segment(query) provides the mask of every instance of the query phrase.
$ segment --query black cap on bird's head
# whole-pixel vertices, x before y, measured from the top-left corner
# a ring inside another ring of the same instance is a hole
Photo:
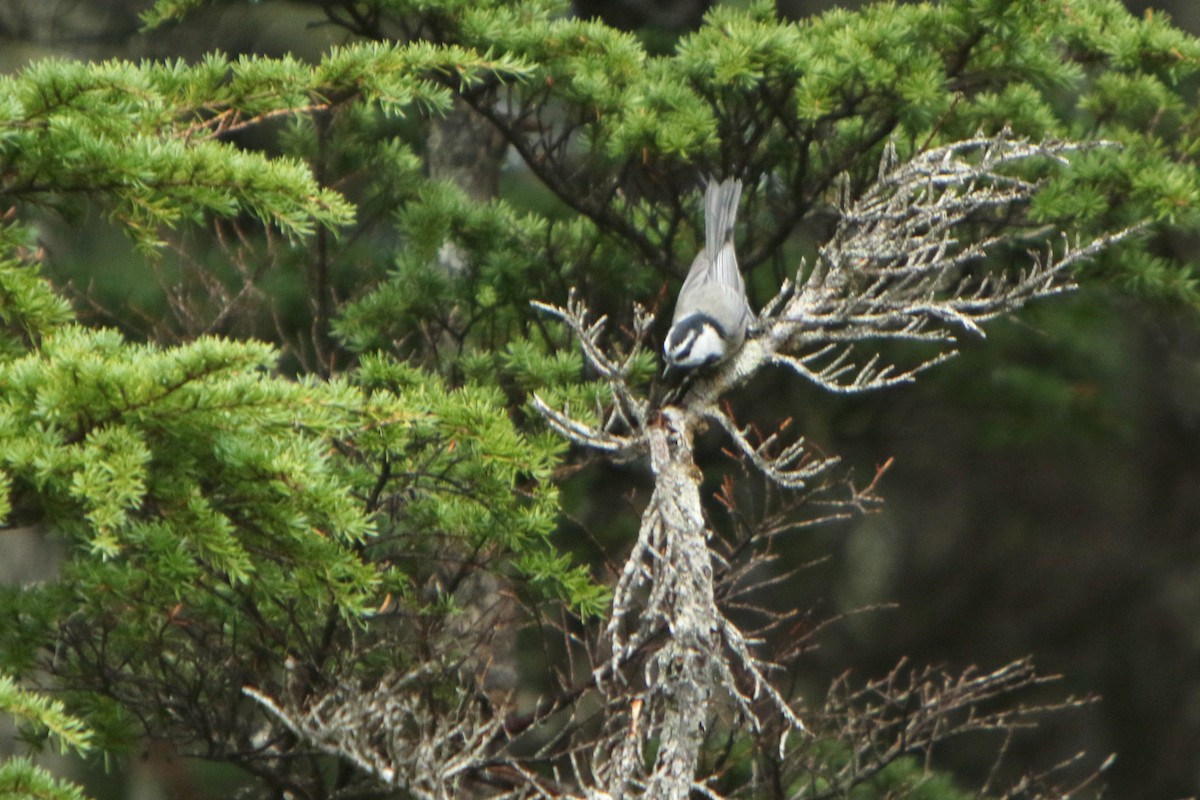
[[[726,333],[721,325],[708,315],[702,314],[693,314],[672,326],[664,344],[664,353],[668,370],[673,368],[692,369],[713,365],[723,360],[730,354]]]

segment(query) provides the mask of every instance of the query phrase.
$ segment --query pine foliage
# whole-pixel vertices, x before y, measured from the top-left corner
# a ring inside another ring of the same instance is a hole
[[[88,753],[92,742],[92,733],[79,718],[67,713],[62,703],[20,688],[12,678],[6,675],[0,675],[0,711],[14,718],[25,727],[25,733],[34,742],[50,737],[57,741],[62,752],[71,749],[80,753]],[[54,777],[25,758],[12,758],[0,764],[0,798],[51,800],[82,800],[83,795],[78,787]]]
[[[760,301],[796,275],[800,256],[833,237],[831,219],[868,191],[880,169],[951,143],[1010,130],[1019,139],[1109,143],[1011,167],[1013,178],[1039,189],[1019,218],[973,215],[961,229],[976,241],[1014,230],[1041,247],[1067,229],[1087,238],[1148,222],[1145,235],[1101,254],[1073,276],[1193,305],[1200,301],[1192,267],[1161,255],[1161,238],[1197,227],[1200,44],[1159,17],[1133,19],[1116,0],[951,0],[832,12],[807,21],[780,20],[770,2],[719,5],[669,52],[652,52],[638,36],[566,14],[566,4],[549,0],[322,0],[315,5],[352,39],[311,64],[289,57],[207,55],[195,63],[43,60],[0,80],[0,527],[27,528],[64,544],[66,554],[56,581],[0,588],[0,710],[78,750],[117,752],[139,734],[171,739],[184,752],[240,765],[267,785],[336,794],[317,752],[349,753],[312,733],[316,711],[396,705],[409,715],[353,752],[390,736],[396,754],[418,750],[405,736],[437,731],[442,749],[470,740],[469,765],[433,779],[426,763],[412,785],[563,795],[583,792],[576,733],[598,727],[573,705],[611,677],[596,621],[609,612],[610,589],[552,540],[586,457],[540,423],[537,411],[560,408],[599,437],[623,435],[636,415],[620,391],[648,395],[656,370],[652,341],[662,333],[664,283],[680,278],[703,236],[695,187],[705,174],[746,179],[738,256]],[[842,770],[862,695],[818,715],[802,758],[776,756],[768,725],[740,739],[726,718],[706,732],[697,761],[710,771],[703,790],[728,795],[789,786],[780,796],[961,797],[948,779],[928,774],[903,748],[861,772]],[[163,299],[173,320],[139,328],[135,310],[117,303],[103,327],[65,299],[55,258],[38,244],[47,217],[79,220],[98,210],[136,244],[127,269],[145,283],[180,250],[194,259]],[[477,200],[451,181],[426,177],[430,120],[463,108],[505,140],[540,188]],[[554,628],[565,657],[547,699],[520,714],[488,686],[514,611],[475,608],[470,589],[482,578],[542,633]],[[530,306],[533,299],[567,307],[572,290],[606,320],[619,368],[610,376],[586,367],[570,329]],[[0,796],[78,797],[77,791],[18,758],[0,765]],[[142,17],[148,26],[172,25],[213,0],[160,0]],[[339,780],[360,788],[395,782],[366,759]],[[740,547],[734,542],[716,580],[739,602]],[[971,269],[1000,271],[1026,254],[997,250]],[[731,716],[757,714],[758,685]],[[569,749],[531,733],[547,720]],[[637,712],[625,710],[602,724],[638,726]],[[663,632],[655,628],[636,647],[640,659]]]

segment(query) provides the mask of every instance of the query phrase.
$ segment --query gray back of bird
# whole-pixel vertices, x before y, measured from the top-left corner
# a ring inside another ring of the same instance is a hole
[[[720,182],[710,181],[706,188],[705,203],[705,247],[694,260],[677,299],[672,322],[677,322],[690,314],[701,313],[708,315],[722,326],[734,347],[740,345],[753,315],[746,298],[744,282],[738,266],[734,249],[734,229],[742,187],[741,180],[727,179]]]

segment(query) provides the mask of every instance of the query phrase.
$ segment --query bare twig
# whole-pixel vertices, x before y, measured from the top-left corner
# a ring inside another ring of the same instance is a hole
[[[1064,163],[1070,154],[1088,148],[1114,146],[1107,142],[1031,141],[1016,138],[1006,129],[995,136],[979,136],[922,152],[901,162],[893,146],[886,147],[877,181],[859,198],[841,197],[841,218],[832,238],[823,246],[812,269],[784,287],[763,309],[759,332],[718,374],[696,384],[686,401],[694,407],[706,407],[768,363],[783,366],[827,390],[840,393],[872,391],[910,382],[920,373],[952,357],[959,334],[983,335],[982,324],[1019,308],[1035,299],[1071,290],[1070,270],[1140,229],[1136,226],[1079,243],[1064,235],[1055,247],[1048,228],[1031,228],[1019,215],[1041,185],[1012,175],[1015,165],[1040,160]],[[939,350],[906,366],[891,362],[869,345],[880,340],[906,340],[936,344]],[[1016,245],[1027,253],[1028,265],[1014,272],[997,270],[988,261]],[[990,221],[1001,232],[979,235],[975,229]]]
[[[777,431],[766,438],[757,446],[752,445],[748,439],[749,431],[738,427],[724,411],[709,407],[704,409],[706,416],[724,429],[737,446],[761,472],[781,487],[788,489],[800,489],[840,461],[837,457],[811,457],[802,438],[785,446],[777,453],[772,455],[772,451],[780,439],[783,431]]]
[[[426,664],[412,672],[387,678],[374,687],[340,687],[320,697],[305,708],[287,707],[249,686],[242,691],[293,733],[326,752],[351,761],[366,774],[387,785],[400,787],[422,800],[445,800],[459,796],[462,783],[471,773],[491,763],[492,743],[503,722],[485,713],[468,693],[441,714],[429,705],[424,684],[432,669]]]
[[[731,743],[737,736],[758,738],[759,767],[809,776],[807,781],[774,784],[773,795],[810,799],[844,796],[901,758],[928,754],[949,737],[978,732],[1010,737],[1048,707],[1005,707],[991,701],[1045,682],[1028,661],[956,676],[902,664],[883,678],[853,689],[848,679],[837,680],[824,704],[805,708],[806,727],[757,637],[795,618],[790,612],[773,613],[746,599],[749,588],[784,580],[775,574],[752,579],[744,549],[763,548],[798,524],[788,514],[761,514],[758,528],[737,544],[721,539],[706,518],[692,438],[702,425],[713,422],[732,440],[731,454],[775,492],[811,499],[824,489],[837,459],[812,452],[804,439],[785,437],[787,422],[764,436],[739,425],[718,400],[767,365],[780,365],[832,392],[862,392],[903,384],[953,355],[957,335],[982,335],[982,324],[1035,299],[1071,289],[1069,269],[1133,232],[1129,229],[1081,243],[1022,224],[1020,212],[1039,185],[1011,172],[1014,165],[1035,159],[1060,162],[1083,145],[1067,142],[1029,143],[1005,131],[927,150],[902,163],[893,147],[886,148],[877,182],[858,198],[842,197],[842,221],[814,264],[768,303],[742,351],[716,371],[699,375],[677,404],[656,410],[629,385],[633,367],[649,334],[652,316],[636,307],[630,347],[623,353],[606,340],[606,317],[595,318],[573,292],[564,307],[535,302],[534,307],[562,321],[580,343],[586,365],[608,388],[610,398],[586,421],[534,394],[530,403],[552,429],[576,445],[617,461],[647,456],[655,487],[642,516],[637,540],[616,581],[611,616],[603,634],[589,641],[562,627],[568,649],[585,656],[591,674],[577,685],[562,677],[563,692],[511,727],[465,698],[435,714],[415,699],[418,675],[392,679],[374,689],[339,689],[300,709],[247,690],[271,716],[320,749],[348,758],[377,779],[422,798],[450,797],[469,775],[494,790],[491,797],[637,797],[684,800],[694,794],[717,798],[723,768],[705,764],[704,752],[713,720],[721,720]],[[891,461],[878,468],[869,484],[839,501],[818,520],[876,508],[876,485]],[[512,756],[512,740],[555,714],[559,727],[526,758]],[[875,349],[878,340],[907,340],[937,347],[903,365]],[[1025,268],[1012,272],[996,269],[989,259],[1015,244],[1028,254]],[[727,616],[733,608],[767,618],[758,630],[744,631]],[[1006,797],[1058,796],[1033,782],[1015,787]],[[587,694],[600,720],[587,724],[575,706]],[[739,510],[731,488],[718,498],[733,518]],[[811,730],[822,742],[806,737],[785,749],[789,733]],[[795,644],[775,652],[793,660],[804,648]],[[844,758],[829,758],[828,743],[844,747]],[[1069,699],[1055,708],[1072,708],[1086,701]],[[755,567],[771,564],[761,553]]]
[[[1025,231],[1011,215],[990,235],[970,234],[979,223],[1027,204],[1039,184],[1010,173],[1011,166],[1034,159],[1061,162],[1084,145],[1068,142],[1030,143],[1003,131],[928,150],[902,163],[893,146],[886,146],[877,182],[858,198],[842,197],[842,220],[811,271],[783,287],[760,315],[761,322],[738,355],[715,373],[701,376],[684,394],[681,407],[668,406],[655,421],[627,385],[629,359],[608,355],[600,344],[605,318],[589,322],[586,309],[573,294],[565,308],[534,304],[565,321],[580,342],[587,362],[612,388],[613,408],[602,426],[585,426],[534,397],[534,406],[558,432],[578,444],[610,455],[648,452],[656,484],[635,545],[617,583],[608,630],[611,643],[610,680],[596,682],[609,692],[609,734],[596,746],[588,774],[591,785],[608,797],[633,793],[655,798],[685,798],[692,792],[711,795],[711,788],[695,779],[702,734],[717,694],[730,698],[752,733],[767,730],[760,697],[786,730],[804,728],[787,699],[767,678],[772,666],[753,655],[753,643],[716,605],[713,579],[715,554],[711,552],[691,445],[693,433],[702,420],[717,423],[748,462],[781,490],[801,490],[838,461],[809,454],[803,438],[784,443],[783,427],[755,442],[716,401],[767,364],[781,365],[828,390],[841,393],[869,391],[906,383],[952,356],[959,333],[983,335],[981,324],[1035,299],[1073,288],[1067,273],[1075,265],[1133,232],[1131,228],[1081,244],[1064,237],[1060,245],[1028,250]],[[948,714],[968,713],[962,729],[1010,729],[1019,722],[1010,712],[977,713],[971,703],[1036,681],[1030,665],[1020,662],[987,675],[962,678],[933,692],[926,672],[903,692],[895,687],[899,672],[864,691],[917,698],[916,711],[893,722],[882,716],[890,706],[855,708],[848,722],[852,746],[869,748],[848,762],[886,764],[913,748],[927,750],[946,733]],[[869,347],[875,339],[934,343],[940,348],[905,367]],[[985,268],[984,261],[1015,242],[1028,251],[1028,266],[1012,274]],[[659,647],[645,667],[645,689],[629,692],[621,667],[653,641]],[[867,488],[853,494],[860,509],[875,505],[874,487],[886,464]],[[829,786],[847,787],[860,779],[857,774],[829,775]],[[652,741],[658,746],[653,764],[645,764],[642,756]],[[619,419],[629,433],[612,435],[612,420]],[[894,729],[898,733],[885,746],[878,737]]]

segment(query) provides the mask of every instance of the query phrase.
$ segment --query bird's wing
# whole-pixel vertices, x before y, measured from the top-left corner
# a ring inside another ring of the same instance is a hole
[[[680,301],[701,284],[711,280],[710,271],[712,263],[702,251],[695,257],[678,295]],[[682,304],[677,302],[677,307]]]
[[[734,330],[750,322],[754,313],[750,310],[739,273],[735,285],[716,279],[713,267],[701,253],[697,258],[678,296],[672,321],[677,322],[690,313],[701,312],[706,314]]]
[[[704,311],[719,319],[729,320],[733,315],[743,312],[748,320],[752,315],[745,294],[744,280],[737,263],[734,247],[734,227],[742,187],[741,180],[731,179],[718,183],[710,182],[706,188],[705,205],[705,248],[694,260],[678,296],[673,322],[683,317],[682,310]]]
[[[717,252],[715,259],[709,267],[707,271],[709,279],[731,289],[741,295],[745,294],[744,280],[738,265],[732,239],[732,236]]]
[[[732,290],[740,296],[745,294],[744,281],[737,262],[734,246],[735,223],[743,185],[738,179],[728,179],[718,183],[710,181],[706,188],[705,203],[705,243],[704,256],[709,263],[707,269],[708,279]]]

